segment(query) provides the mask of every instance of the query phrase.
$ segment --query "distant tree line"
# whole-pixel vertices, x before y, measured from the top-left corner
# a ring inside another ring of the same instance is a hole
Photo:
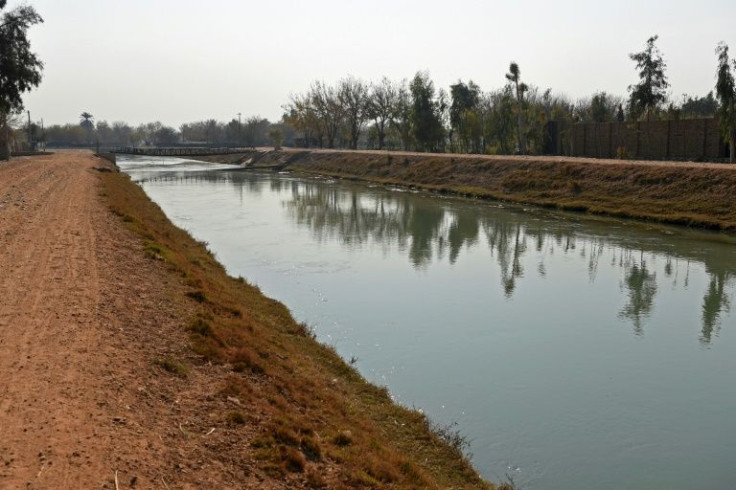
[[[274,128],[279,128],[285,135],[292,135],[290,128],[282,128],[283,124],[273,124],[266,119],[256,116],[247,118],[241,122],[237,118],[225,123],[212,119],[182,124],[178,129],[156,122],[132,126],[124,122],[94,121],[94,116],[87,112],[81,114],[79,123],[49,126],[42,131],[38,125],[33,124],[30,133],[49,147],[86,147],[98,145],[106,147],[121,146],[223,146],[240,147],[263,146],[275,144],[272,137]]]
[[[392,149],[432,152],[503,154],[543,154],[547,141],[546,123],[553,122],[564,128],[576,123],[626,122],[719,117],[724,140],[730,144],[732,161],[736,151],[736,90],[732,70],[736,68],[736,62],[729,57],[728,46],[720,44],[716,51],[718,61],[716,90],[702,96],[683,95],[679,102],[667,94],[666,62],[656,45],[657,35],[647,40],[643,51],[628,55],[635,64],[639,81],[629,86],[627,97],[600,91],[576,101],[523,80],[520,65],[512,62],[500,88],[484,90],[472,80],[459,80],[445,89],[436,87],[427,71],[419,71],[410,79],[395,81],[385,77],[376,83],[349,76],[332,84],[315,80],[305,92],[293,94],[284,106],[281,120],[275,123],[257,116],[223,122],[212,119],[182,124],[178,129],[156,122],[132,126],[124,122],[95,121],[88,111],[81,114],[79,123],[53,126],[44,129],[31,122],[23,128],[21,120],[12,117],[22,106],[18,97],[3,96],[9,101],[0,106],[0,121],[15,121],[17,139],[43,142],[49,146],[224,146],[243,147],[285,144],[298,147]],[[39,82],[40,62],[29,58],[29,63],[36,63],[24,88]],[[24,26],[40,21],[31,10]],[[563,130],[562,147],[567,147]]]
[[[736,66],[728,57],[728,47],[722,44],[718,47],[719,64],[716,91],[702,96],[683,95],[681,101],[669,100],[666,64],[656,44],[658,36],[648,38],[644,50],[628,55],[636,66],[639,82],[628,87],[628,97],[598,91],[589,97],[575,100],[523,81],[519,64],[511,62],[504,86],[484,92],[474,81],[459,81],[447,89],[437,89],[427,72],[417,72],[411,80],[393,81],[385,77],[375,84],[348,75],[333,85],[316,80],[306,91],[292,95],[284,108],[283,121],[295,129],[297,145],[305,147],[395,149],[419,151],[499,154],[522,153],[544,153],[546,122],[555,121],[564,125],[592,122],[623,122],[721,117],[725,139],[732,142],[735,123],[727,123],[734,117],[732,68]]]

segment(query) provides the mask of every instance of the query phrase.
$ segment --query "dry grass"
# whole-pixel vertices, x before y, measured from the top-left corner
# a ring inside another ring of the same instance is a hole
[[[733,196],[736,185],[736,171],[728,166],[703,165],[619,163],[542,158],[515,158],[445,155],[410,155],[362,152],[301,152],[266,155],[262,161],[267,165],[269,158],[278,159],[292,170],[420,188],[440,192],[449,192],[471,197],[510,201],[560,209],[736,232],[736,201]]]
[[[158,363],[165,371],[181,376],[209,363],[227,367],[230,373],[216,392],[224,400],[236,400],[239,407],[230,406],[219,415],[219,420],[231,430],[254,434],[249,441],[252,460],[263,472],[293,488],[492,488],[481,480],[461,453],[430,430],[426,418],[419,413],[393,404],[385,389],[369,384],[330,348],[316,342],[310,329],[294,320],[284,305],[266,297],[255,287],[242,280],[229,277],[205,246],[171,224],[159,208],[146,197],[142,190],[122,174],[102,174],[103,194],[111,209],[130,228],[140,235],[144,251],[154,260],[164,260],[171,274],[181,283],[180,301],[195,309],[196,314],[181,325],[199,361],[189,363],[170,357]]]

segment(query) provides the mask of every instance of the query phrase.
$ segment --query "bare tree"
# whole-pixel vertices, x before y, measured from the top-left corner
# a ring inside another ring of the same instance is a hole
[[[334,148],[336,139],[340,126],[342,112],[335,88],[318,81],[314,82],[310,90],[310,103],[317,119],[327,140],[327,144],[328,148]]]
[[[361,130],[368,117],[368,105],[370,89],[370,85],[359,79],[350,76],[341,80],[338,84],[337,94],[344,121],[348,128],[350,140],[350,148],[356,150]]]
[[[311,96],[308,92],[307,94],[292,95],[288,104],[283,107],[285,112],[282,118],[284,122],[290,124],[295,130],[303,133],[305,147],[309,147],[313,139],[317,141],[319,146],[322,147],[324,140],[324,132],[316,113]]]
[[[374,120],[378,136],[378,150],[383,149],[387,131],[393,125],[398,113],[400,98],[400,86],[390,80],[386,77],[383,77],[380,83],[372,86],[368,102],[367,112],[367,116]]]

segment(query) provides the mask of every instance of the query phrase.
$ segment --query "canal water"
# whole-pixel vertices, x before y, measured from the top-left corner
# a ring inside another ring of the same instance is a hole
[[[519,489],[722,489],[736,486],[736,315],[732,308],[736,286],[736,238],[675,228],[444,197],[418,192],[291,174],[228,171],[228,167],[165,158],[123,158],[119,163],[176,224],[207,243],[232,276],[241,275],[287,305],[297,318],[313,326],[320,341],[333,345],[372,382],[387,386],[396,401],[417,409],[468,438],[475,467],[491,481],[513,480]]]

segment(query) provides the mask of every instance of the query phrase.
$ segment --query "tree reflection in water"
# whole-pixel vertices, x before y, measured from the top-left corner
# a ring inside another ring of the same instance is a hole
[[[581,227],[567,218],[530,219],[527,214],[517,211],[480,212],[478,207],[463,201],[448,201],[432,196],[369,189],[360,185],[336,185],[322,179],[300,179],[270,175],[251,175],[209,172],[160,174],[148,179],[152,181],[190,182],[205,181],[232,184],[240,192],[261,194],[267,188],[284,196],[283,207],[297,223],[308,227],[316,241],[337,240],[349,246],[377,245],[389,250],[392,246],[405,253],[415,268],[425,268],[434,260],[446,260],[455,265],[463,250],[482,245],[481,234],[500,270],[498,280],[507,298],[512,298],[525,273],[524,259],[532,249],[539,257],[536,272],[541,279],[547,277],[546,258],[558,253],[569,255],[577,252],[586,262],[590,282],[594,283],[606,252],[611,253],[611,266],[619,268],[623,274],[620,286],[628,301],[619,312],[619,317],[631,322],[635,335],[642,335],[647,321],[654,310],[659,278],[652,264],[663,258],[662,277],[671,282],[673,288],[689,288],[690,264],[704,264],[709,280],[702,304],[702,326],[699,339],[707,345],[719,329],[722,316],[729,312],[736,271],[733,263],[703,251],[698,240],[676,246],[677,251],[665,240],[642,239],[633,247],[626,235],[621,236],[605,227]]]
[[[635,335],[643,335],[643,320],[649,317],[652,311],[657,290],[656,273],[650,271],[644,258],[644,253],[640,252],[638,261],[630,250],[625,252],[626,259],[622,260],[625,278],[623,286],[627,290],[628,302],[620,312],[618,316],[628,319],[632,322]]]

